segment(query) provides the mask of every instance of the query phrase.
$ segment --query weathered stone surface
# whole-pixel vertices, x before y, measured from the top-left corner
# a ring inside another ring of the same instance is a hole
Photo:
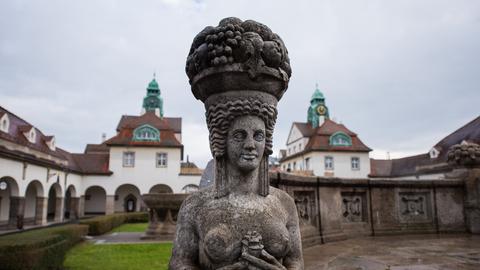
[[[187,61],[186,71],[195,97],[205,103],[211,150],[215,161],[214,185],[194,193],[185,200],[179,212],[173,250],[169,269],[303,269],[303,262],[299,222],[295,201],[286,192],[269,186],[268,157],[272,152],[272,136],[277,114],[276,105],[287,88],[291,71],[287,51],[280,38],[264,25],[253,21],[242,21],[236,18],[226,18],[221,21],[218,27],[206,27],[194,40]],[[315,221],[305,216],[308,223]]]

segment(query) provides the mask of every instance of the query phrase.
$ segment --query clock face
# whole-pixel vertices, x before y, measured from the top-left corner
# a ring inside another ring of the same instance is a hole
[[[321,105],[320,104],[317,108],[317,110],[318,114],[323,115],[326,113],[326,109],[325,106]]]

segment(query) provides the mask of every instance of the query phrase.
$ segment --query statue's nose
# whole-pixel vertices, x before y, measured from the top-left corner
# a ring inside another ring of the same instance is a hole
[[[255,148],[253,138],[249,137],[248,137],[245,142],[244,147],[244,149],[249,150],[254,150]]]

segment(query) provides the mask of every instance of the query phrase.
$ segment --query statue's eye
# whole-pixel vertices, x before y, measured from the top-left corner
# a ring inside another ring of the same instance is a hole
[[[264,133],[261,131],[256,131],[254,134],[254,139],[257,141],[263,141],[265,137]]]
[[[246,137],[246,133],[245,131],[237,130],[238,131],[234,131],[233,136],[232,136],[234,140],[239,141],[243,141]]]

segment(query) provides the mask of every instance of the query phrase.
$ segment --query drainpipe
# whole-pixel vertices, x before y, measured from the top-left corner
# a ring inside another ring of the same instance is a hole
[[[373,218],[372,195],[371,180],[368,180],[368,184],[369,202],[369,212],[370,220],[371,232],[371,236],[375,236],[374,222]]]
[[[320,194],[319,196],[320,190],[320,182],[318,177],[316,178],[317,182],[317,203],[317,212],[319,223],[319,232],[321,239],[321,244],[322,244],[326,243],[324,241],[323,232],[321,215],[320,200]]]
[[[436,187],[433,180],[432,180],[431,184],[432,184],[433,193],[434,207],[434,221],[435,225],[436,233],[439,234],[439,230],[438,215],[437,204]]]

